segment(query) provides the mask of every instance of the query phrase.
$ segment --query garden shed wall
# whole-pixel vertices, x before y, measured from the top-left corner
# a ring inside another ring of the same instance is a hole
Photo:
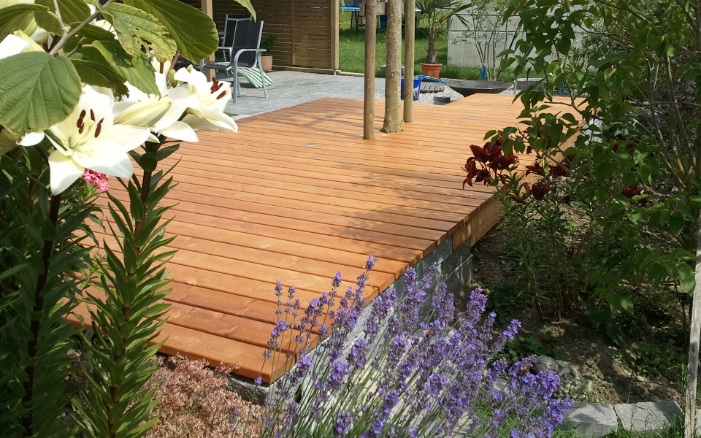
[[[252,0],[252,4],[256,12],[258,20],[264,21],[264,39],[272,35],[275,39],[274,47],[271,51],[275,65],[283,65],[338,70],[338,24],[339,0]],[[219,30],[223,31],[226,14],[248,15],[247,11],[233,0],[212,0],[214,20]],[[182,0],[194,7],[200,8],[201,4],[200,0]]]

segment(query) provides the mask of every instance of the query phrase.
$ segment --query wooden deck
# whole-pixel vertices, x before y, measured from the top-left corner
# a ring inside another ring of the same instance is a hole
[[[286,287],[294,284],[303,306],[329,287],[335,272],[342,271],[344,279],[355,280],[370,253],[378,260],[369,282],[370,299],[389,286],[405,271],[451,235],[454,248],[468,239],[473,244],[498,221],[499,208],[490,188],[479,186],[462,190],[463,166],[473,143],[482,144],[485,131],[514,124],[521,106],[511,104],[513,96],[476,95],[445,106],[415,105],[415,123],[406,125],[404,132],[389,135],[378,132],[374,141],[362,140],[362,101],[329,98],[239,121],[239,134],[199,132],[200,143],[186,144],[166,164],[181,160],[173,173],[178,186],[167,199],[176,205],[168,232],[178,236],[170,246],[179,250],[168,266],[173,281],[168,321],[163,327],[160,339],[166,339],[162,352],[205,359],[215,366],[221,362],[239,366],[237,373],[254,379],[261,372],[264,348],[276,318],[274,287],[278,279]],[[262,373],[265,381],[275,380],[283,371],[268,363]],[[382,126],[383,105],[376,103],[376,127]]]

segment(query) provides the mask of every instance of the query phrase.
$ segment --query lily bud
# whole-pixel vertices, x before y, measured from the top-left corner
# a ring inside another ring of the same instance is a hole
[[[134,103],[123,109],[120,113],[115,115],[114,123],[149,128],[154,126],[170,108],[172,103],[169,98],[163,98],[159,99],[152,99]]]

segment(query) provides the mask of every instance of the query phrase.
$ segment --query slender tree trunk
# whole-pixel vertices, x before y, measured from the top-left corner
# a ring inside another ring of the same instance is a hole
[[[435,44],[436,33],[433,31],[429,31],[427,52],[426,63],[432,64],[433,63],[437,63],[436,55]]]
[[[383,131],[389,133],[403,131],[403,125],[400,110],[401,106],[400,101],[401,57],[401,34],[402,0],[388,0],[386,4],[387,20],[387,39],[386,46],[387,50],[386,63],[385,96],[385,114],[383,127]]]
[[[697,391],[698,366],[699,352],[699,345],[701,334],[701,213],[698,219],[696,259],[695,279],[696,283],[693,296],[691,315],[688,368],[687,373],[685,404],[685,438],[694,438],[696,427],[696,417],[695,410]]]
[[[404,104],[404,114],[403,118],[404,122],[409,123],[413,122],[413,85],[414,69],[415,29],[415,0],[405,0],[405,37],[404,41],[405,75],[404,93],[405,97]]]
[[[376,40],[376,1],[371,1],[366,3],[365,12],[365,59],[364,82],[364,109],[363,138],[370,140],[374,138],[374,112],[375,90]]]
[[[696,251],[695,284],[691,312],[689,351],[685,400],[685,438],[694,438],[696,430],[696,408],[699,350],[699,344],[701,336],[701,211],[699,211],[697,222],[697,244]],[[701,1],[695,1],[694,22],[690,23],[695,35],[695,48],[697,57],[701,55],[701,31],[698,26],[701,22]],[[701,176],[701,126],[696,126],[694,174],[697,181]],[[701,81],[697,75],[696,82],[696,104],[701,103]],[[701,114],[697,107],[696,112],[696,121]]]

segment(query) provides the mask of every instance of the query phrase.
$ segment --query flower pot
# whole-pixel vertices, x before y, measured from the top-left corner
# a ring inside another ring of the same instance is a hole
[[[271,55],[261,55],[261,65],[264,71],[267,72],[271,72],[273,69],[273,56]]]
[[[440,70],[442,66],[442,64],[438,63],[434,64],[430,64],[422,63],[421,66],[422,73],[423,75],[435,78],[439,78],[440,76]]]

